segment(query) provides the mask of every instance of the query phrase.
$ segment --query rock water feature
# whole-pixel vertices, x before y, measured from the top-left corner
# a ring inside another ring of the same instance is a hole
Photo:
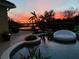
[[[36,51],[36,52],[38,55],[34,55],[37,57],[39,54],[39,56],[40,58],[33,58],[34,59],[42,59],[42,58],[45,59],[45,58],[52,59],[79,59],[79,55],[78,57],[79,53],[79,40],[78,42],[75,38],[75,43],[74,44],[70,43],[72,44],[64,44],[58,43],[54,41],[47,41],[47,42],[45,45],[44,42],[41,41],[39,37],[38,37],[36,41],[41,42],[38,44],[33,45],[34,47],[34,49],[32,50],[30,50],[32,54],[32,51]],[[28,57],[28,55],[30,55],[29,50],[27,50],[31,48],[31,45],[29,48],[28,44],[30,44],[26,42],[28,41],[23,41],[25,42],[21,42],[16,45],[15,44],[12,48],[11,46],[12,50],[7,51],[9,52],[6,51],[4,52],[1,59],[24,59],[22,58],[26,59],[30,59]],[[9,58],[7,58],[6,54],[7,56],[7,52],[9,54],[8,57]],[[56,33],[55,31],[54,35]],[[34,42],[33,40],[32,42]],[[67,40],[66,42],[68,42]],[[38,46],[35,46],[36,45]],[[34,50],[35,49],[37,50]]]
[[[76,41],[77,37],[75,33],[71,31],[67,30],[61,30],[54,32],[53,36],[55,41],[61,42],[64,43],[72,43]]]

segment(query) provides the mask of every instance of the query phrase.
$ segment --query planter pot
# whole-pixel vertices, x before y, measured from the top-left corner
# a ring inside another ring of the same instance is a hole
[[[18,30],[20,29],[14,28],[12,29],[12,33],[18,33],[20,31]]]
[[[30,48],[30,47],[34,47],[39,45],[41,43],[41,39],[39,37],[32,35],[31,35],[27,37],[26,36],[25,40],[27,43],[27,45],[26,46]]]
[[[2,35],[3,41],[9,41],[10,40],[11,34],[7,32],[4,32]]]

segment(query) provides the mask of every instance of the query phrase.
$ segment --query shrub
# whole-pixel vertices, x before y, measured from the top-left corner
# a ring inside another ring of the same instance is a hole
[[[33,40],[36,40],[38,38],[34,35],[31,35],[27,37],[24,39],[27,41]]]

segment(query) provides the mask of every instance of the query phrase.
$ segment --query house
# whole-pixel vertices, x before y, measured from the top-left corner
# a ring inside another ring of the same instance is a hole
[[[1,35],[3,34],[1,33],[8,32],[9,31],[8,26],[8,17],[7,13],[10,9],[15,8],[17,7],[12,3],[6,0],[0,0],[0,41],[2,41],[3,40]]]

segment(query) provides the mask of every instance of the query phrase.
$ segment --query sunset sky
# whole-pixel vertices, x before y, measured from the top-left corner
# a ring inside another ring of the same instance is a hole
[[[16,5],[16,8],[9,11],[9,13],[8,13],[11,18],[12,16],[15,20],[16,21],[21,22],[25,22],[25,20],[28,22],[26,19],[28,19],[29,16],[30,18],[30,12],[32,11],[36,11],[37,14],[42,13],[46,10],[48,10],[48,11],[53,9],[54,10],[56,11],[54,12],[63,11],[70,8],[71,7],[76,8],[74,9],[79,8],[79,0],[7,0],[10,1]],[[57,15],[58,17],[61,13]]]

